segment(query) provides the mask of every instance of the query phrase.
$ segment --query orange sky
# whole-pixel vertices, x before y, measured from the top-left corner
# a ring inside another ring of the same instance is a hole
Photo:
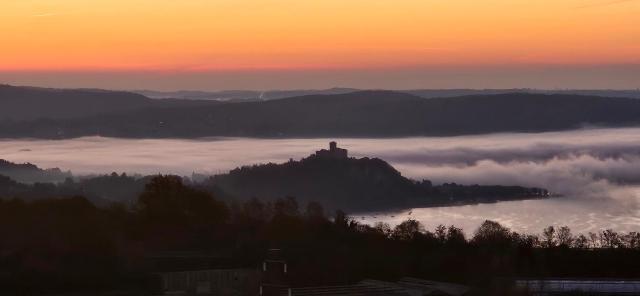
[[[159,0],[0,0],[0,31],[3,35],[0,50],[0,70],[9,71],[46,70],[132,70],[199,71],[244,69],[339,69],[379,67],[387,68],[426,65],[544,64],[613,64],[640,63],[640,1],[588,0],[393,0]]]
[[[253,0],[0,0],[0,83],[62,87],[145,88],[159,89],[298,88],[319,88],[337,86],[372,88],[379,87],[392,88],[521,87],[640,88],[640,0]]]

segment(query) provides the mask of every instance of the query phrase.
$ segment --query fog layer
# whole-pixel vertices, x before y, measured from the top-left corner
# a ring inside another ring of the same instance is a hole
[[[543,213],[539,211],[527,211],[529,218],[516,222],[504,218],[519,211],[505,208],[507,212],[488,215],[498,206],[460,207],[455,211],[479,211],[480,216],[500,220],[520,228],[531,224],[536,213],[540,214],[541,224],[565,221],[557,213],[555,220],[547,214],[554,209],[573,209],[572,223],[583,230],[593,223],[606,224],[615,221],[606,217],[628,217],[623,221],[614,223],[617,228],[640,227],[638,197],[635,186],[640,183],[640,128],[625,128],[621,129],[599,129],[531,134],[500,134],[472,136],[429,138],[359,139],[338,139],[339,145],[350,150],[350,155],[358,157],[379,157],[389,162],[406,176],[416,179],[429,179],[435,183],[452,182],[464,184],[513,184],[546,188],[565,197],[561,202],[542,201],[544,207],[534,202],[504,203],[508,205],[518,204],[517,208],[538,208],[551,207]],[[0,157],[15,162],[32,162],[44,168],[55,167],[81,174],[120,172],[149,174],[162,173],[189,175],[194,172],[208,174],[222,173],[238,166],[270,162],[281,162],[306,156],[327,145],[330,139],[266,139],[224,138],[193,140],[158,139],[141,140],[91,137],[67,140],[0,140]],[[593,217],[603,214],[595,223]],[[440,219],[453,220],[441,214]],[[576,221],[584,221],[580,227]],[[468,213],[462,216],[473,217]]]

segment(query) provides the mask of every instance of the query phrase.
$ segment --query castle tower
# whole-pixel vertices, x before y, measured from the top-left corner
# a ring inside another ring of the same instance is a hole
[[[318,151],[316,151],[315,156],[330,159],[344,159],[348,158],[348,153],[347,149],[338,148],[337,143],[338,142],[332,141],[329,144],[329,150],[325,149],[322,149]]]

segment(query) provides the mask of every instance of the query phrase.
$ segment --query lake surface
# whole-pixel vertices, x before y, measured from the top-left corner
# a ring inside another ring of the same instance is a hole
[[[467,206],[424,209],[414,209],[409,216],[421,221],[431,228],[439,224],[454,224],[464,227],[469,233],[486,218],[496,220],[518,231],[540,232],[547,225],[567,225],[580,232],[593,231],[608,228],[625,231],[640,231],[639,192],[637,185],[640,181],[640,128],[622,128],[618,129],[598,129],[531,134],[519,133],[450,137],[423,137],[380,139],[275,139],[218,138],[192,140],[176,139],[121,139],[92,137],[64,140],[0,140],[0,157],[14,162],[31,162],[45,168],[56,167],[78,174],[122,172],[148,174],[169,173],[189,176],[193,173],[212,174],[225,172],[238,166],[299,159],[327,146],[330,140],[337,140],[341,147],[349,149],[350,155],[357,157],[379,157],[389,162],[406,176],[415,179],[431,179],[434,183],[451,182],[466,184],[499,184],[543,187],[566,197],[557,199],[510,202]],[[382,220],[393,224],[409,217],[407,212],[392,215],[369,215],[364,221],[373,223]]]
[[[424,208],[407,210],[397,213],[378,213],[353,216],[358,221],[373,225],[377,222],[385,222],[393,226],[407,219],[415,219],[421,221],[427,230],[433,231],[439,224],[460,226],[470,237],[480,224],[486,220],[496,221],[516,231],[525,233],[538,234],[546,227],[550,225],[561,226],[569,226],[573,233],[581,233],[596,232],[606,229],[628,232],[633,231],[640,231],[640,211],[636,208],[627,208],[613,201],[605,199],[597,200],[587,200],[571,197],[542,200],[509,201],[490,204],[469,205],[452,207]]]

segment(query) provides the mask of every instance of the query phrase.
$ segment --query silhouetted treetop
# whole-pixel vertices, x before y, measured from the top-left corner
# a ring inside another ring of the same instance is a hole
[[[225,204],[214,199],[210,193],[192,188],[184,185],[180,177],[167,175],[168,176],[157,176],[152,179],[145,185],[145,189],[140,195],[136,204],[136,208],[144,217],[159,222],[164,221],[168,223],[172,221],[177,221],[193,223],[218,223],[227,219],[228,215],[228,210]]]

